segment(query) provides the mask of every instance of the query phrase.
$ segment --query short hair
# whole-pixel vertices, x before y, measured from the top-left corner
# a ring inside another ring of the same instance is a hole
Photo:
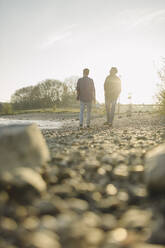
[[[114,74],[118,73],[118,71],[116,67],[112,67],[110,70],[110,73],[114,73]]]
[[[83,70],[83,74],[88,75],[89,74],[89,70],[90,69],[86,68]]]

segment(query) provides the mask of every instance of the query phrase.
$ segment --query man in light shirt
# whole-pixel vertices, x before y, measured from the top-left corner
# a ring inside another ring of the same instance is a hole
[[[112,67],[110,71],[110,73],[107,77],[104,84],[105,103],[107,118],[107,122],[104,124],[108,124],[110,126],[114,125],[113,124],[114,117],[115,113],[115,108],[117,101],[118,98],[120,94],[121,90],[121,82],[120,78],[116,75],[118,71],[116,67]]]

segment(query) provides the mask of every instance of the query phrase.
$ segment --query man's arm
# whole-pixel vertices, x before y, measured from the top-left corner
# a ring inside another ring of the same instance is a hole
[[[76,89],[77,91],[77,100],[81,99],[80,98],[80,81],[78,80]]]
[[[121,81],[120,79],[119,90],[121,94],[122,87],[121,86]]]
[[[118,79],[118,85],[117,83],[118,88],[117,86],[118,95],[120,95],[121,91],[121,81],[122,80]]]
[[[104,84],[104,94],[108,91],[107,87],[108,81],[108,77],[106,77]]]
[[[94,82],[92,79],[92,86],[93,90],[92,88],[93,92],[93,100],[95,104],[96,102],[96,94]]]

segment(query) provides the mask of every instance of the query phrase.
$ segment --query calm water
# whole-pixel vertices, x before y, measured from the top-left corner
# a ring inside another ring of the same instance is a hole
[[[34,123],[38,125],[39,128],[44,129],[56,129],[61,127],[62,126],[62,122],[58,122],[47,120],[17,120],[2,118],[0,118],[0,126],[4,126],[13,125],[18,124],[16,125],[26,124],[30,124]]]

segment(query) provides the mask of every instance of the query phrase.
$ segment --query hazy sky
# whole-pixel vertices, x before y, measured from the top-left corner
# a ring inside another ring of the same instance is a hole
[[[16,89],[30,85],[33,85],[47,78],[53,78],[62,80],[73,75],[81,76],[83,67],[90,67],[90,75],[94,80],[96,87],[98,100],[103,102],[103,84],[111,66],[117,66],[122,80],[123,87],[123,91],[121,95],[121,102],[126,102],[128,93],[132,92],[134,102],[144,103],[151,102],[156,89],[157,78],[156,75],[157,65],[161,57],[165,57],[165,0],[0,0],[0,83],[1,87],[0,94],[0,101],[9,100],[11,95]]]

